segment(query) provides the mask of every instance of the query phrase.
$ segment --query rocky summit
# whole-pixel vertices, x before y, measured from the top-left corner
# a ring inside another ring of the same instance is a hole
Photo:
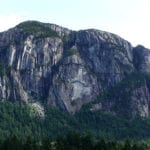
[[[32,103],[37,102],[43,104],[51,105],[67,112],[74,113],[80,110],[83,105],[88,104],[88,106],[91,111],[100,110],[111,112],[114,114],[128,115],[133,117],[137,116],[148,117],[150,113],[150,50],[142,46],[133,47],[129,42],[114,34],[94,29],[75,31],[70,30],[54,24],[43,23],[35,21],[26,21],[7,31],[0,33],[0,97],[1,101],[21,101],[25,103]]]

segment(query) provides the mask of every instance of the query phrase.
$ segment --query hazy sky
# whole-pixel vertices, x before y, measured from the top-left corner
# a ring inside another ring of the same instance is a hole
[[[149,48],[150,48],[150,0],[0,0],[0,31],[3,31],[9,28],[14,26],[20,22],[27,20],[38,20],[44,22],[55,23],[71,29],[77,30],[81,29],[94,28],[111,32],[119,35],[125,39],[131,42],[134,46],[138,44],[142,44]]]

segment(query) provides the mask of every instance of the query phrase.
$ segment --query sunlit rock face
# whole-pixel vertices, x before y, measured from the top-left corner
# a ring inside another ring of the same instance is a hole
[[[49,102],[58,106],[60,105],[61,107],[66,109],[67,111],[72,112],[79,110],[83,104],[87,103],[93,99],[98,93],[99,92],[98,87],[97,79],[94,75],[89,72],[84,61],[78,56],[77,55],[73,55],[63,59],[61,63],[58,67],[58,70],[54,76],[52,82],[52,86],[50,89]],[[63,105],[62,103],[63,101]]]
[[[99,88],[106,89],[112,86],[113,86],[120,81],[128,74],[134,71],[134,67],[132,62],[133,58],[132,53],[132,48],[130,43],[117,36],[113,34],[97,30],[87,30],[83,31],[78,31],[77,36],[76,42],[79,48],[81,55],[89,68],[90,68],[91,72],[95,74],[98,78]]]
[[[149,50],[141,46],[133,48],[129,42],[114,34],[94,29],[77,31],[73,31],[53,24],[46,24],[34,21],[28,21],[20,24],[14,28],[0,34],[0,96],[1,100],[22,101],[26,103],[40,102],[57,107],[62,110],[72,113],[79,111],[84,104],[94,101],[97,97],[115,86],[133,72],[148,73],[150,72],[150,54]],[[132,96],[132,101],[130,104],[134,110],[130,113],[134,115],[139,114],[142,116],[149,116],[149,84],[145,82],[145,85],[140,88],[135,89]],[[105,105],[110,106],[110,105],[100,103],[92,107],[92,111],[95,109],[103,109]],[[112,101],[111,105],[118,105]],[[107,111],[111,111],[111,107],[108,107]]]

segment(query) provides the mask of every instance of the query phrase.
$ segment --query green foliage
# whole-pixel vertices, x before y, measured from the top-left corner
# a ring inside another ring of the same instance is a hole
[[[77,129],[79,127],[79,123],[77,121],[74,117],[75,116],[73,116],[69,114],[58,110],[53,108],[46,108],[46,116],[44,124],[45,125],[44,127],[46,131],[46,135],[51,137],[55,137],[61,133],[63,135],[70,131]],[[50,132],[47,132],[48,131]]]
[[[69,35],[64,35],[62,38],[63,43],[67,43],[69,39]]]
[[[41,23],[36,21],[27,21],[29,22],[25,22],[18,25],[18,27],[24,31],[27,35],[34,35],[36,36],[45,38],[46,37],[59,37],[58,33],[50,28],[51,27],[48,27]]]
[[[73,129],[77,129],[79,125],[76,119],[72,116],[55,109],[49,108],[45,108],[45,119],[41,118],[37,115],[31,115],[31,107],[28,105],[20,103],[0,102],[0,140],[3,140],[9,137],[14,135],[21,139],[25,139],[29,136],[33,137],[31,138],[39,139],[43,137],[56,137],[59,133],[65,134]]]
[[[64,51],[64,57],[66,57],[70,56],[75,55],[79,56],[80,55],[78,49],[75,47],[68,49]]]
[[[4,76],[9,74],[12,68],[13,67],[7,67],[5,64],[1,63],[0,64],[0,76]]]
[[[123,142],[113,141],[109,141],[102,139],[95,140],[92,135],[87,135],[89,134],[83,135],[82,135],[78,133],[70,133],[65,136],[60,136],[55,140],[53,141],[50,139],[49,138],[40,140],[35,140],[29,137],[24,141],[22,141],[16,137],[9,138],[4,141],[0,143],[0,149],[3,150],[149,150],[150,148],[150,147],[149,143],[138,142],[134,142],[130,140],[122,141]]]
[[[42,137],[47,137],[52,139],[56,139],[57,135],[64,136],[71,132],[75,133],[79,133],[83,135],[88,132],[92,134],[97,138],[102,138],[110,140],[115,139],[119,140],[122,139],[135,139],[139,140],[142,139],[148,139],[150,136],[150,119],[145,119],[137,118],[129,120],[130,119],[120,116],[113,115],[109,113],[105,113],[101,111],[91,111],[87,109],[83,109],[79,112],[74,115],[69,114],[50,107],[45,107],[45,118],[40,118],[40,116],[34,115],[30,115],[31,108],[27,105],[20,103],[0,102],[0,141],[4,141],[5,139],[10,138],[14,136],[19,139],[23,141],[29,137],[29,136],[36,140],[40,140],[44,138]],[[78,137],[74,137],[78,140],[79,136],[75,135]],[[90,141],[87,142],[90,143]]]
[[[72,100],[74,101],[71,101],[71,105],[74,106],[76,105],[76,100]]]
[[[137,73],[133,73],[129,75],[122,81],[113,88],[109,90],[105,96],[106,99],[109,99],[115,102],[117,105],[116,104],[114,110],[124,115],[128,115],[129,111],[128,108],[129,110],[131,100],[132,92],[136,89],[140,88],[141,87],[145,84],[146,80],[145,79],[145,75],[143,74]]]
[[[113,115],[109,113],[105,113],[101,111],[93,111],[83,110],[76,114],[77,121],[78,120],[80,123],[81,128],[82,126],[82,132],[84,132],[91,131],[96,137],[108,139],[125,139],[129,138],[134,139],[145,139],[149,137],[150,135],[148,131],[149,129],[150,131],[150,120],[148,119],[142,120],[144,119],[137,118],[129,120],[130,119],[120,116]]]
[[[88,108],[89,108],[94,104],[108,100],[115,103],[114,107],[112,109],[119,114],[121,114],[127,116],[130,114],[129,109],[130,111],[130,107],[131,97],[134,90],[139,88],[143,86],[147,81],[150,77],[146,74],[138,73],[135,72],[130,74],[124,79],[116,85],[107,91],[103,93],[104,94],[98,96],[97,99],[90,104],[88,104]]]
[[[6,69],[5,65],[1,63],[0,66],[0,75],[3,76],[6,74]]]
[[[1,115],[0,122],[0,139],[2,140],[10,136],[12,136],[14,135],[18,137],[23,139],[27,137],[28,135],[32,135],[35,137],[41,137],[41,127],[42,123],[39,119],[35,117],[33,118],[29,115],[30,109],[27,105],[19,104],[21,103],[16,103],[0,102],[0,117]]]

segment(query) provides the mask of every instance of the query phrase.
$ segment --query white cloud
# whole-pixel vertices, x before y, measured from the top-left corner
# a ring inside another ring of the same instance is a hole
[[[26,20],[25,17],[20,16],[15,14],[11,14],[3,15],[0,14],[0,23],[1,21],[0,26],[0,32],[7,30],[10,28],[14,27],[16,25],[21,22]]]

